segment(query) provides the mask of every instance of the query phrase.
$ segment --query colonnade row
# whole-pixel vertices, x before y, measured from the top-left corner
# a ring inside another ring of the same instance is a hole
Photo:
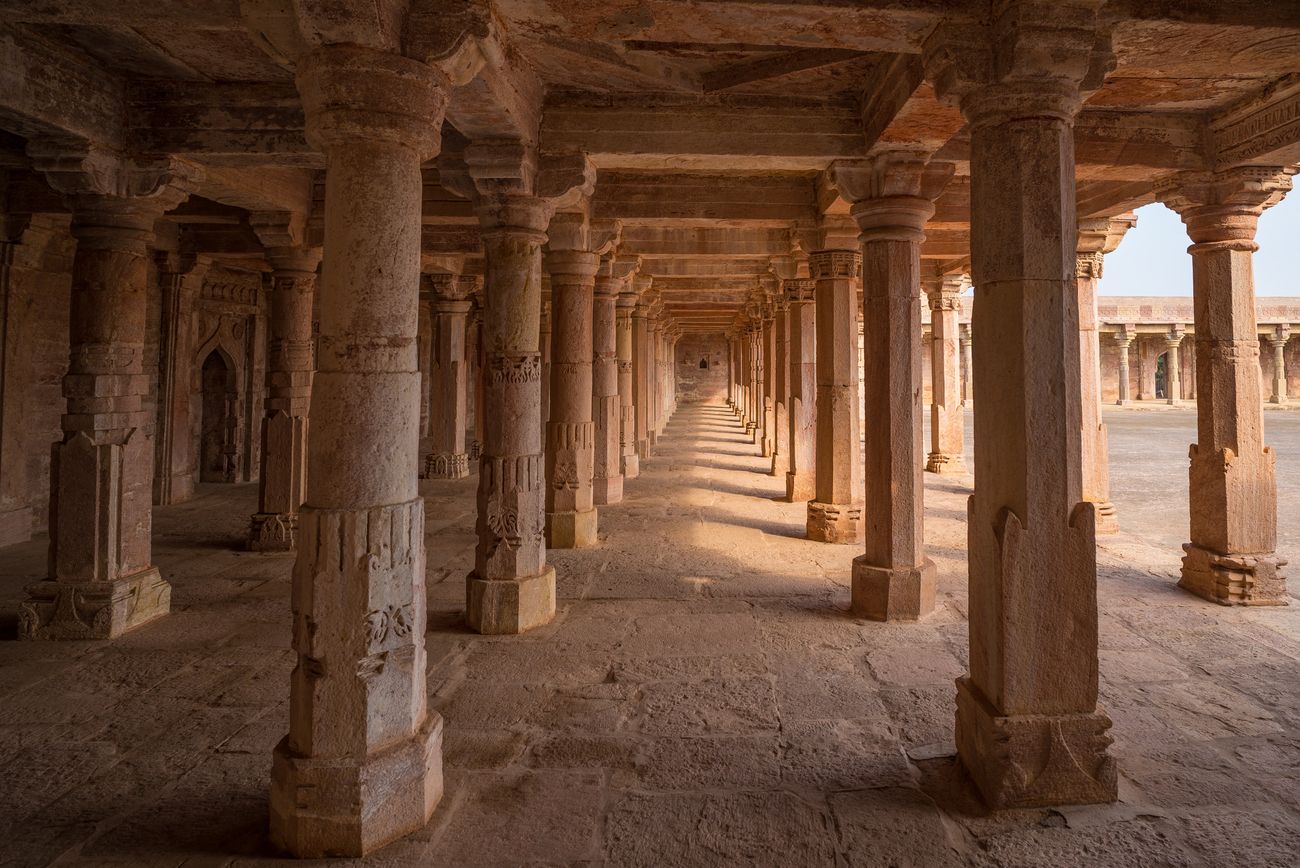
[[[426,824],[442,795],[442,719],[426,705],[424,502],[418,491],[420,396],[418,341],[422,164],[437,155],[450,82],[424,62],[341,43],[312,49],[296,65],[310,145],[325,156],[324,243],[315,374],[300,366],[302,331],[277,330],[275,408],[304,429],[306,462],[296,520],[289,732],[273,752],[270,831],[276,844],[297,855],[362,854]],[[1081,356],[1096,349],[1089,280],[1076,279],[1073,130],[1095,41],[1091,31],[1045,31],[1012,16],[1013,36],[978,45],[968,33],[926,61],[940,97],[958,103],[970,130],[974,318],[975,480],[969,511],[970,673],[958,682],[956,739],[960,761],[994,807],[1113,801],[1117,783],[1105,712],[1097,705],[1096,515],[1095,438],[1104,436]],[[594,310],[604,247],[576,206],[595,183],[591,164],[499,141],[473,141],[442,180],[473,203],[484,249],[481,404],[476,561],[466,583],[468,624],[481,632],[518,633],[552,618],[556,577],[546,558],[547,540],[573,542],[594,530],[596,425],[612,428],[608,359],[619,357],[618,298],[608,285]],[[946,176],[925,153],[890,151],[829,167],[861,233],[860,241],[814,251],[786,316],[791,342],[786,420],[795,495],[810,491],[809,531],[830,540],[864,540],[853,567],[853,609],[874,618],[917,618],[933,604],[935,570],[922,545],[919,279],[922,233]],[[154,221],[193,189],[184,164],[98,155],[91,172],[69,155],[32,156],[73,205],[72,347],[63,442],[56,446],[50,580],[34,585],[19,617],[25,638],[114,636],[166,613],[170,591],[150,557],[150,467],[142,427],[145,255]],[[1272,452],[1262,442],[1250,261],[1256,217],[1289,185],[1282,169],[1247,168],[1172,180],[1160,194],[1185,217],[1194,245],[1201,435],[1192,452],[1193,519],[1182,584],[1221,602],[1280,603]],[[733,349],[749,361],[746,423],[780,456],[774,339]],[[855,307],[858,281],[864,290],[866,446],[858,449]],[[553,285],[549,412],[542,427],[542,261]],[[311,256],[286,232],[286,248],[273,249],[295,286],[307,286]],[[649,442],[671,404],[671,388],[658,414],[634,420],[635,443]],[[815,449],[816,474],[800,479],[808,449]],[[593,388],[592,357],[603,365],[599,401]],[[613,351],[606,326],[613,296]]]
[[[1194,331],[1189,332],[1187,323],[1171,323],[1154,329],[1141,329],[1131,324],[1123,324],[1107,334],[1116,349],[1115,404],[1125,406],[1136,400],[1162,399],[1170,405],[1195,398],[1196,388],[1194,373],[1196,369]],[[1261,354],[1259,375],[1270,404],[1287,404],[1289,399],[1288,343],[1294,333],[1294,325],[1290,323],[1259,325],[1259,344],[1266,352]],[[1139,356],[1139,374],[1134,378],[1132,360],[1133,350],[1145,340],[1157,345]],[[1161,356],[1165,359],[1163,389],[1156,383],[1156,364]],[[1137,384],[1136,394],[1132,385],[1136,378]],[[1269,362],[1266,370],[1264,363],[1266,357]]]

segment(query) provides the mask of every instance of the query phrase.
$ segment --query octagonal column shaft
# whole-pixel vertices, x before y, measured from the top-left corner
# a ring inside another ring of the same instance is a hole
[[[406,58],[355,46],[330,45],[299,59],[297,80],[306,115],[308,141],[325,154],[324,259],[321,278],[319,355],[311,395],[311,435],[307,449],[307,499],[300,511],[297,553],[293,576],[293,645],[299,659],[291,677],[290,730],[275,750],[272,772],[271,837],[277,845],[299,856],[363,855],[425,824],[442,795],[440,715],[428,711],[426,701],[424,503],[417,490],[421,379],[417,365],[422,183],[421,164],[436,153],[447,91],[430,67]]]
[[[636,412],[634,390],[633,331],[633,314],[636,304],[635,293],[620,293],[616,301],[616,342],[619,409],[619,449],[621,470],[625,480],[637,478],[639,474],[639,460],[636,448]]]
[[[915,620],[930,613],[935,606],[936,567],[924,553],[924,519],[920,251],[924,225],[935,209],[928,198],[899,195],[867,199],[853,205],[853,214],[862,228],[862,266],[864,342],[864,401],[866,418],[864,472],[865,552],[853,562],[852,604],[854,613],[878,620]]]
[[[1197,442],[1190,447],[1191,542],[1185,544],[1180,587],[1206,599],[1226,605],[1283,605],[1287,603],[1283,560],[1276,553],[1277,490],[1274,451],[1264,441],[1261,379],[1252,264],[1258,216],[1291,189],[1290,171],[1280,168],[1248,167],[1211,175],[1198,175],[1157,189],[1158,197],[1181,214],[1192,242],[1197,408]]]
[[[815,281],[805,278],[784,280],[784,289],[789,307],[787,314],[790,332],[789,365],[789,409],[788,414],[789,466],[786,477],[786,500],[790,502],[805,502],[814,498],[816,493],[816,332]]]
[[[964,419],[961,396],[961,361],[958,330],[959,326],[961,275],[944,276],[926,288],[931,316],[931,370],[932,400],[930,409],[931,423],[931,449],[926,459],[925,470],[939,474],[962,474],[966,472],[964,457]]]
[[[617,303],[620,281],[598,277],[593,305],[593,344],[592,395],[595,426],[595,448],[593,478],[593,500],[598,505],[620,503],[623,498],[623,485],[621,437],[621,404],[619,390]]]
[[[596,543],[597,517],[593,499],[594,425],[592,414],[592,341],[593,291],[600,255],[581,251],[548,251],[545,261],[552,285],[552,344],[550,417],[546,427],[546,523],[547,545],[556,549],[590,546]]]
[[[72,235],[78,241],[71,274],[70,363],[62,384],[66,407],[62,420],[63,439],[54,445],[50,473],[50,542],[48,579],[28,586],[28,598],[19,605],[18,636],[24,639],[111,639],[169,613],[171,588],[151,562],[153,427],[143,406],[149,383],[143,364],[148,283],[147,247],[164,206],[153,201],[94,194],[73,195]]]
[[[862,520],[861,470],[856,295],[861,266],[860,252],[853,250],[824,250],[810,254],[810,274],[816,283],[816,498],[808,503],[807,538],[830,543],[863,543],[865,529]]]
[[[478,281],[473,277],[449,274],[438,274],[428,277],[433,289],[431,306],[430,415],[429,438],[430,450],[423,460],[422,476],[428,478],[459,479],[469,475],[469,459],[466,441],[469,394],[467,343],[467,323],[472,304],[470,298]]]
[[[789,415],[790,393],[790,367],[789,357],[790,337],[789,304],[783,296],[775,304],[775,362],[772,375],[774,382],[774,433],[773,437],[774,445],[770,475],[784,478],[790,467],[790,432]]]
[[[261,472],[259,478],[259,509],[250,519],[248,548],[260,551],[290,551],[296,547],[300,507],[306,498],[308,419],[315,362],[312,341],[312,318],[319,250],[306,251],[274,251],[270,256],[274,269],[270,317],[270,342],[266,375],[265,419],[262,428]]]

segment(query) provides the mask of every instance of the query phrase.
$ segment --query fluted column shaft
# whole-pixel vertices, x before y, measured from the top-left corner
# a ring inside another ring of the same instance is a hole
[[[259,508],[251,517],[248,548],[261,551],[287,551],[295,548],[299,521],[299,508],[306,498],[308,419],[315,362],[312,343],[312,318],[319,250],[275,251],[269,254],[274,268],[270,317],[270,343],[266,376],[265,419],[262,428],[261,472],[259,478]]]
[[[593,478],[593,500],[599,505],[620,503],[623,497],[623,475],[621,465],[621,404],[619,394],[619,376],[617,352],[617,298],[621,281],[599,276],[596,285],[593,306],[593,349],[592,390],[595,427],[595,448]]]
[[[862,518],[860,424],[859,415],[858,350],[856,282],[860,279],[861,258],[858,250],[823,250],[809,255],[810,274],[816,283],[816,497],[808,503],[807,538],[829,543],[863,543],[865,529]]]

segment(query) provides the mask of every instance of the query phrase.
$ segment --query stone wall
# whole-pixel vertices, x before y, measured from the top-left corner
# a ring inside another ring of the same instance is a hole
[[[679,403],[721,403],[727,400],[728,374],[728,360],[726,339],[723,334],[705,335],[687,334],[677,342],[676,351],[677,397]]]

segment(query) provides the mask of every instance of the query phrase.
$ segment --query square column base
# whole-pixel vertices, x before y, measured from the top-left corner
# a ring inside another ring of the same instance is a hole
[[[426,825],[443,795],[442,752],[443,721],[440,715],[430,710],[418,733],[365,759],[358,766],[352,758],[296,757],[289,750],[287,736],[274,750],[270,810],[270,832],[273,845],[299,858],[361,857]]]
[[[1112,535],[1118,533],[1120,529],[1114,504],[1109,501],[1094,502],[1095,532],[1097,536],[1106,535]]]
[[[251,516],[249,537],[246,548],[251,551],[270,552],[290,552],[295,550],[298,521],[298,514],[281,514],[259,513]]]
[[[470,456],[466,453],[431,453],[425,456],[419,478],[442,479],[460,479],[468,476]]]
[[[622,466],[623,476],[625,480],[636,479],[639,475],[639,456],[634,453],[632,454],[627,454],[622,457]]]
[[[1117,797],[1117,771],[1114,759],[1108,755],[1110,718],[1098,707],[1095,713],[1000,716],[967,676],[957,680],[956,740],[959,759],[989,807],[997,809],[1114,802]]]
[[[1223,555],[1188,542],[1182,546],[1186,554],[1183,559],[1179,587],[1207,600],[1224,605],[1264,606],[1289,604],[1282,569],[1288,562],[1272,553]]]
[[[19,604],[18,637],[22,639],[84,640],[91,639],[113,639],[169,613],[171,585],[163,579],[156,567],[150,567],[133,575],[106,582],[66,582],[47,580],[27,586],[29,598]]]
[[[485,580],[470,572],[466,579],[467,595],[466,621],[470,628],[481,634],[494,635],[508,635],[519,634],[550,622],[556,612],[556,574],[553,567],[547,566],[541,573],[519,579]]]
[[[558,549],[590,547],[597,543],[598,512],[594,508],[586,511],[545,513],[546,544],[548,548]]]
[[[864,543],[865,539],[865,524],[862,519],[863,506],[861,502],[849,504],[832,504],[809,500],[806,530],[807,539],[836,544]]]
[[[919,567],[895,569],[877,567],[866,562],[865,556],[854,557],[852,569],[851,606],[853,614],[879,621],[914,621],[931,613],[935,608],[937,571],[933,562],[927,557]]]
[[[932,452],[928,454],[925,470],[928,472],[943,475],[961,475],[967,472],[962,456],[957,456],[936,452]]]
[[[608,505],[620,503],[623,498],[623,475],[593,479],[593,500],[598,505]]]
[[[768,475],[779,478],[787,476],[788,472],[788,456],[780,452],[776,452],[772,457],[772,466]]]
[[[786,479],[786,501],[793,503],[810,501],[816,496],[816,484],[815,475],[810,472],[787,472]]]

